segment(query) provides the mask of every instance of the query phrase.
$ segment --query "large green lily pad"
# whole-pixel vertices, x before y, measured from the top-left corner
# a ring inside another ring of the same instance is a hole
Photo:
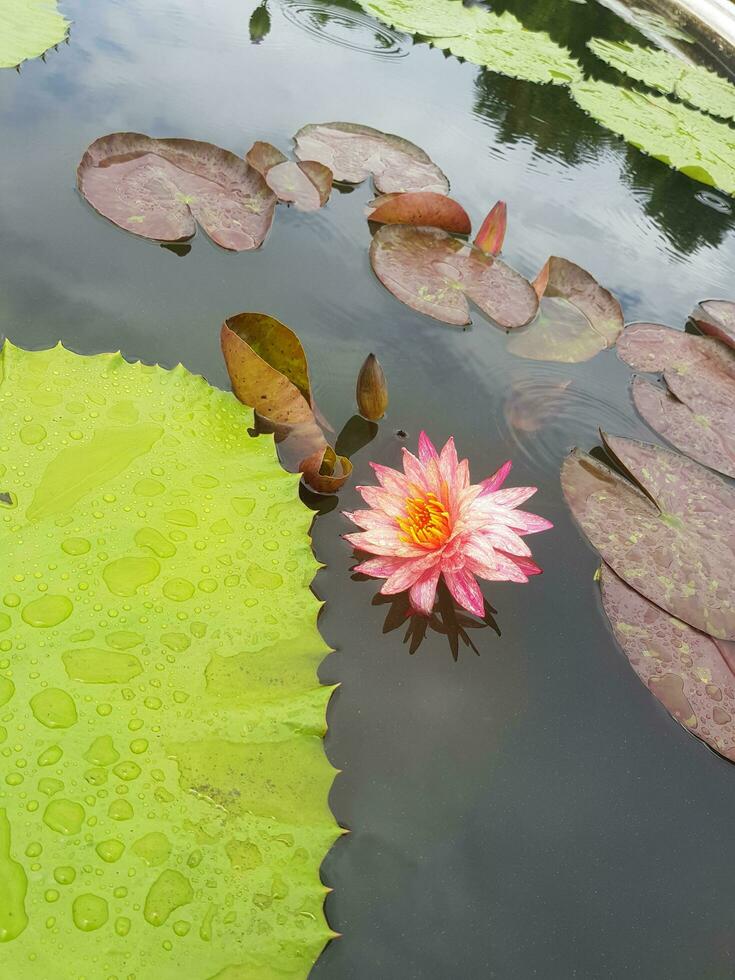
[[[41,56],[49,49],[65,40],[68,34],[69,22],[58,12],[56,0],[2,0],[0,7],[0,68],[16,67],[24,61]]]
[[[729,194],[735,194],[735,130],[725,123],[663,97],[630,90],[595,80],[574,82],[569,89],[577,103],[597,121],[622,137],[635,147],[694,179],[708,185],[717,187]]]
[[[617,640],[637,675],[677,722],[730,761],[735,761],[735,678],[732,673],[735,662],[735,645],[716,640],[665,612],[622,581],[607,565],[603,565],[600,579],[603,605]]]
[[[297,498],[297,478],[278,467],[271,438],[248,436],[253,412],[180,367],[170,371],[128,363],[118,354],[84,358],[60,348],[29,354],[6,343],[0,362],[0,485],[12,502],[0,507],[0,695],[6,758],[0,792],[0,975],[18,980],[127,976],[165,980],[261,977],[305,978],[331,932],[324,919],[319,865],[339,832],[326,801],[334,773],[321,746],[330,689],[319,685],[315,669],[327,650],[316,627],[319,604],[308,587],[317,566],[308,535],[311,515]]]
[[[643,47],[626,41],[616,42],[595,38],[588,42],[588,47],[602,60],[636,80],[665,94],[670,94],[709,114],[726,119],[735,119],[735,86],[726,79],[703,66],[688,63],[680,57],[660,49]]]
[[[655,446],[623,438],[603,435],[606,448],[633,480],[635,484],[590,455],[575,449],[563,463],[561,475],[563,492],[573,514],[593,546],[620,577],[647,598],[676,617],[717,638],[735,640],[735,491],[714,473],[686,457]]]

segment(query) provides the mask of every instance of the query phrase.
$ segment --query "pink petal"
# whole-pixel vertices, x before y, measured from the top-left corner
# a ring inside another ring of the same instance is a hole
[[[473,575],[465,570],[450,571],[444,570],[444,579],[452,595],[461,607],[479,616],[484,616],[484,597]]]
[[[494,492],[498,490],[502,485],[510,472],[512,467],[512,461],[508,460],[490,477],[483,481],[481,484],[483,494]]]
[[[525,575],[530,576],[541,574],[543,571],[534,560],[528,557],[516,556],[510,556],[514,563],[523,571]]]
[[[419,460],[422,464],[426,464],[431,458],[438,458],[437,450],[424,430],[420,434],[418,444],[418,454]]]
[[[494,505],[505,507],[515,507],[522,503],[538,491],[536,487],[513,487],[499,490],[492,494],[491,499]]]
[[[417,546],[403,542],[398,534],[392,534],[384,529],[371,529],[370,531],[366,531],[344,535],[344,539],[360,550],[377,555],[386,556],[423,556],[427,553]]]
[[[496,550],[501,550],[513,556],[530,556],[531,552],[530,548],[523,542],[522,538],[509,527],[496,526],[489,529],[484,533]]]
[[[384,512],[376,509],[368,509],[351,512],[343,512],[343,515],[360,527],[366,530],[381,526],[386,527],[395,527],[395,519]]]
[[[409,559],[403,560],[402,567],[395,570],[381,588],[381,593],[386,595],[399,593],[408,589],[428,570],[440,564],[437,556],[433,554],[425,558]]]
[[[414,485],[417,489],[425,491],[429,490],[426,479],[424,468],[418,459],[405,448],[403,450],[403,461],[404,471],[409,482]]]
[[[470,484],[469,464],[468,460],[464,459],[458,465],[456,477],[456,483],[457,489],[461,491],[469,488]]]
[[[509,581],[519,583],[527,583],[527,577],[522,568],[518,566],[512,558],[501,552],[496,552],[496,564],[494,568],[489,568],[468,557],[466,564],[467,569],[484,579],[490,581]]]
[[[465,559],[470,559],[473,563],[473,569],[475,573],[485,578],[497,568],[498,562],[496,552],[491,542],[487,537],[480,535],[473,535],[462,545],[462,553]]]
[[[380,484],[391,493],[402,496],[407,496],[410,491],[409,485],[404,474],[394,469],[372,462],[370,464]]]
[[[438,564],[430,569],[411,587],[409,595],[411,605],[418,612],[424,615],[430,615],[433,609],[440,572]]]
[[[529,534],[536,533],[553,528],[553,523],[542,517],[531,513],[519,510],[511,511],[512,521],[508,523],[521,534]]]
[[[391,493],[381,487],[369,486],[358,486],[356,488],[370,508],[381,510],[389,516],[394,517],[404,516],[405,510],[405,498]]]
[[[406,560],[404,558],[392,557],[379,557],[364,561],[354,567],[352,572],[358,572],[376,578],[387,578],[404,565]]]
[[[442,449],[439,459],[439,466],[442,477],[446,482],[451,491],[456,485],[457,470],[459,465],[455,444],[453,437],[450,437]]]

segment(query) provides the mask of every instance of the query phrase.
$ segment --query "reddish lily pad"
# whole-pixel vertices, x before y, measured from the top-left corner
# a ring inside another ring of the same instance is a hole
[[[260,173],[264,178],[271,168],[281,163],[286,162],[288,158],[276,147],[272,144],[264,141],[256,141],[249,150],[246,155],[246,160],[248,164]]]
[[[97,139],[84,154],[77,171],[78,189],[95,210],[120,227],[142,237],[164,242],[178,242],[189,238],[195,233],[197,221],[215,244],[233,251],[252,250],[261,245],[271,227],[276,199],[259,173],[233,153],[209,143],[180,139],[155,139],[138,133],[117,133]]]
[[[538,306],[537,298],[529,282],[499,259],[494,258],[438,229],[385,224],[378,231],[371,242],[370,257],[374,273],[391,293],[411,308],[434,318],[453,325],[464,325],[470,322],[468,299],[473,301],[479,309],[501,327],[509,329],[525,325],[535,316]]]
[[[294,204],[297,210],[306,212],[320,209],[328,201],[332,186],[332,172],[325,166],[315,161],[297,162],[286,160],[268,169],[265,179],[268,185],[281,202]]]
[[[590,273],[565,258],[551,256],[533,283],[540,300],[539,317],[529,328],[510,339],[508,349],[517,356],[535,360],[577,363],[588,360],[604,349],[612,347],[623,329],[624,321],[620,305],[613,295],[598,283]]]
[[[405,139],[359,124],[334,122],[304,125],[295,135],[295,154],[300,161],[315,160],[330,168],[336,181],[358,184],[372,174],[375,188],[381,193],[428,191],[444,194],[450,189],[447,178],[422,149]]]
[[[620,577],[652,602],[696,628],[720,639],[735,639],[735,491],[711,471],[684,456],[659,447],[603,434],[604,445],[637,485],[588,454],[575,449],[563,464],[561,478],[564,495],[573,515],[600,555]]]
[[[617,353],[622,360],[635,370],[651,373],[661,373],[670,368],[681,374],[691,371],[704,360],[713,360],[727,374],[735,380],[735,353],[717,339],[702,337],[656,323],[637,322],[627,325],[617,343]]]
[[[492,208],[484,220],[477,235],[474,240],[474,244],[482,251],[490,255],[497,256],[502,250],[507,228],[507,207],[504,201],[498,201]]]
[[[735,477],[735,440],[726,434],[728,430],[720,425],[717,417],[694,410],[665,388],[636,377],[632,384],[632,394],[634,403],[641,416],[660,436],[693,459],[729,476]],[[722,407],[732,419],[734,402]],[[735,390],[731,396],[735,399]]]
[[[731,347],[735,347],[735,302],[723,300],[707,300],[700,303],[691,314],[691,318],[697,327],[705,334],[718,338]]]
[[[305,482],[317,493],[330,494],[337,492],[344,484],[351,474],[353,466],[350,460],[343,456],[339,456],[331,446],[327,446],[322,450],[317,450],[301,462],[299,469],[304,475]]]
[[[735,762],[735,644],[718,641],[665,612],[622,581],[607,565],[603,565],[600,581],[603,605],[617,640],[637,675],[677,722],[728,760]]]
[[[470,219],[464,208],[457,202],[445,195],[433,192],[410,192],[383,195],[371,202],[368,219],[375,223],[435,227],[455,234],[468,235],[472,229]]]

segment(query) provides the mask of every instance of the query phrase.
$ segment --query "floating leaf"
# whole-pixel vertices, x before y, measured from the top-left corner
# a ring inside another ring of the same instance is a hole
[[[562,489],[572,513],[594,547],[620,577],[647,598],[680,619],[718,638],[735,639],[735,522],[735,492],[719,476],[682,455],[636,441],[603,435],[605,447],[635,481],[637,486],[591,456],[575,449],[562,465]]]
[[[331,169],[335,180],[350,183],[360,183],[372,173],[375,189],[382,193],[429,191],[443,194],[449,191],[449,182],[442,172],[419,147],[400,137],[358,124],[335,122],[305,125],[295,135],[295,154],[301,161],[316,160]]]
[[[539,303],[529,282],[499,259],[488,256],[439,229],[386,225],[378,230],[371,243],[370,256],[373,269],[377,277],[394,296],[415,310],[447,323],[461,326],[470,322],[468,298],[500,326],[509,329],[527,324],[536,313]]]
[[[366,359],[359,373],[356,385],[356,400],[361,416],[370,421],[377,421],[383,417],[388,405],[388,395],[386,379],[381,364],[372,352]]]
[[[731,348],[735,348],[735,302],[722,300],[707,300],[700,303],[691,314],[691,318],[695,324],[703,333],[721,340]]]
[[[567,85],[583,77],[580,65],[570,54],[568,50],[559,46],[546,33],[528,30],[508,11],[498,14],[487,11],[481,21],[479,29],[460,36],[432,36],[432,42],[438,47],[449,50],[453,55],[507,76],[532,82]]]
[[[660,324],[648,323],[634,323],[627,326],[617,342],[617,352],[621,359],[635,370],[651,373],[663,373],[667,368],[682,373],[693,370],[705,360],[713,360],[723,372],[735,380],[735,354],[719,340],[687,333]]]
[[[730,761],[735,761],[735,704],[733,668],[735,664],[735,646],[724,641],[719,642],[666,613],[623,582],[607,565],[603,565],[600,581],[603,605],[617,640],[637,675],[677,722]]]
[[[717,425],[720,420],[704,413],[704,404],[696,412],[668,390],[637,377],[632,384],[633,401],[640,414],[655,431],[670,443],[690,457],[727,475],[735,477],[735,440]],[[732,422],[733,410],[730,406],[729,413]],[[731,395],[735,399],[735,388]]]
[[[26,60],[39,57],[52,47],[63,42],[68,35],[69,23],[58,11],[56,0],[3,0],[0,10],[0,68],[14,68]]]
[[[601,81],[587,80],[572,84],[570,91],[579,105],[600,123],[621,136],[635,147],[692,178],[708,185],[717,187],[729,194],[735,194],[735,131],[728,125],[662,96],[656,96],[628,90]]]
[[[695,107],[713,115],[727,119],[735,119],[735,87],[731,82],[703,66],[688,63],[680,57],[658,48],[645,48],[627,41],[615,42],[595,38],[588,42],[588,47],[602,60],[636,80],[665,94],[671,94]]]
[[[256,141],[248,151],[246,155],[246,159],[247,163],[265,178],[269,170],[276,165],[287,161],[288,157],[272,144],[265,141]]]
[[[502,250],[507,228],[507,207],[505,201],[498,201],[492,208],[484,220],[474,241],[475,246],[485,253],[496,257]]]
[[[353,468],[350,460],[343,456],[339,456],[331,446],[326,446],[323,450],[319,450],[302,460],[299,467],[308,486],[318,493],[325,494],[336,493],[344,484],[351,474]]]
[[[308,586],[317,568],[308,535],[312,515],[297,498],[297,480],[277,466],[271,440],[249,438],[250,411],[179,366],[173,371],[127,363],[119,354],[81,357],[61,349],[28,353],[5,344],[0,373],[0,418],[18,507],[0,514],[2,636],[11,653],[1,674],[4,723],[23,747],[21,778],[5,780],[0,818],[0,930],[0,975],[18,980],[121,974],[154,978],[234,976],[305,978],[331,933],[325,921],[319,866],[339,832],[326,802],[333,776],[321,743],[330,688],[320,686],[315,672],[327,649],[316,628],[319,605]],[[59,899],[53,908],[63,926],[63,956],[49,938],[47,902]]]
[[[357,0],[364,10],[388,25],[405,32],[430,37],[470,34],[486,23],[486,12],[478,6],[465,6],[461,0]]]
[[[371,202],[368,219],[375,223],[435,227],[457,234],[468,235],[472,229],[470,219],[464,208],[457,202],[445,195],[433,192],[388,193]]]
[[[314,161],[296,162],[287,160],[269,169],[265,179],[270,188],[283,203],[294,203],[297,210],[306,212],[318,210],[328,201],[332,186],[332,173],[326,166]]]
[[[195,233],[197,221],[216,244],[233,251],[252,250],[261,245],[271,226],[276,199],[259,173],[240,157],[210,143],[179,139],[156,139],[136,133],[116,133],[97,139],[85,153],[78,167],[77,180],[80,192],[98,212],[120,227],[142,237],[164,242],[175,242],[189,238]]]
[[[567,259],[551,256],[533,284],[540,298],[539,318],[526,330],[509,338],[508,349],[515,355],[535,360],[577,363],[590,359],[601,351],[613,346],[624,325],[621,307],[613,295],[598,283],[591,274]]]

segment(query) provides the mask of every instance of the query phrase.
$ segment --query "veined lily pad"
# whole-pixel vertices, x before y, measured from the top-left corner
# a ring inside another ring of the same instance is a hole
[[[723,300],[708,300],[700,302],[691,315],[692,320],[703,333],[721,340],[731,348],[735,348],[735,302]]]
[[[677,722],[730,761],[735,761],[735,676],[735,644],[717,641],[665,612],[622,581],[607,565],[603,565],[600,579],[603,605],[617,640],[637,675]]]
[[[297,498],[298,479],[279,468],[271,441],[248,436],[253,413],[180,366],[172,371],[128,363],[119,354],[82,357],[61,349],[29,353],[6,344],[0,359],[0,422],[5,447],[1,479],[18,497],[14,508],[0,508],[0,595],[4,595],[2,692],[4,723],[22,748],[22,779],[4,781],[0,806],[0,930],[0,975],[18,980],[76,980],[82,969],[90,976],[130,975],[155,978],[268,977],[306,978],[320,950],[333,934],[324,920],[320,863],[339,832],[326,802],[333,775],[321,743],[330,688],[320,686],[315,672],[327,649],[315,625],[320,605],[308,587],[317,567],[308,537],[312,515]],[[51,886],[63,935],[63,956],[48,932]]]
[[[333,177],[331,170],[318,162],[309,160],[300,162],[291,161],[272,144],[261,141],[256,141],[246,155],[246,161],[263,177],[270,188],[282,203],[293,203],[298,211],[316,211],[327,203],[331,192]]]
[[[24,61],[41,56],[50,48],[64,41],[68,35],[69,23],[58,11],[56,0],[3,0],[0,10],[0,68],[9,68],[16,67]]]
[[[468,300],[472,300],[481,311],[502,327],[509,329],[526,324],[534,317],[538,308],[538,301],[533,289],[526,279],[499,259],[492,257],[438,229],[391,225],[386,225],[378,230],[371,243],[370,256],[374,273],[391,293],[411,308],[441,321],[455,325],[464,325],[470,322]]]
[[[287,156],[272,144],[264,141],[256,141],[248,151],[245,158],[248,164],[260,173],[264,178],[269,170],[273,167],[288,160]]]
[[[717,339],[697,336],[659,324],[639,322],[627,325],[617,343],[617,353],[622,360],[635,370],[651,373],[663,373],[667,368],[682,373],[693,370],[705,360],[713,360],[722,371],[735,381],[735,353]]]
[[[443,194],[449,191],[449,181],[423,150],[407,140],[391,134],[386,134],[370,127],[349,123],[336,122],[304,125],[295,135],[295,153],[300,161],[315,160],[332,170],[335,180],[350,183],[360,183],[372,174],[375,188],[381,193],[428,191]]]
[[[540,299],[539,317],[528,329],[509,338],[508,349],[515,355],[535,360],[577,363],[590,359],[602,350],[613,346],[623,327],[623,317],[620,305],[613,295],[598,283],[591,274],[567,259],[551,256],[533,284]]]
[[[487,12],[478,6],[466,6],[459,0],[358,0],[362,8],[376,18],[398,30],[427,37],[466,35],[478,30],[486,23]]]
[[[689,64],[680,57],[657,48],[642,47],[627,41],[613,42],[596,38],[588,42],[588,47],[602,60],[636,80],[665,94],[672,94],[691,105],[712,115],[727,119],[735,119],[735,86],[725,78],[700,65]]]
[[[735,492],[721,478],[683,455],[632,440],[603,435],[605,446],[637,485],[588,454],[575,449],[563,464],[561,477],[564,495],[573,514],[593,546],[620,577],[652,602],[698,629],[722,639],[735,639]]]
[[[371,202],[367,218],[375,223],[436,227],[451,233],[467,235],[471,232],[471,221],[464,208],[450,197],[433,192],[408,192],[383,195]]]
[[[175,242],[190,238],[195,233],[197,221],[215,243],[229,250],[240,251],[255,249],[262,244],[272,223],[276,198],[260,174],[235,154],[209,143],[178,139],[156,139],[136,133],[117,133],[97,139],[85,153],[78,167],[77,180],[80,192],[98,212],[120,227],[142,237],[165,242]]]
[[[729,194],[735,194],[735,130],[726,124],[664,97],[645,94],[595,80],[587,80],[573,83],[570,90],[577,103],[600,123],[621,136],[635,147],[692,178],[705,184],[717,187]]]

